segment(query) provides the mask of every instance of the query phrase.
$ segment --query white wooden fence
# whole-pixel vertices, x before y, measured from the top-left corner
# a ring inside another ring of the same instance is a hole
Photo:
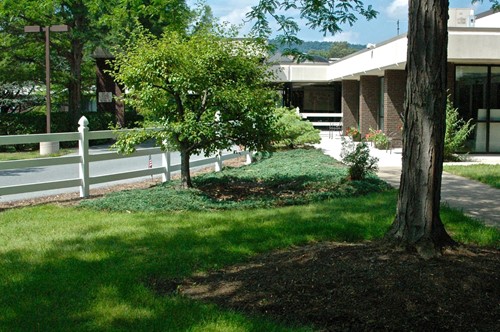
[[[162,151],[158,148],[142,148],[131,154],[127,155],[118,154],[115,150],[104,153],[94,154],[89,153],[89,140],[117,138],[117,131],[89,131],[88,120],[83,116],[79,122],[78,132],[66,133],[0,136],[0,145],[6,145],[27,144],[45,142],[56,142],[79,141],[78,155],[9,161],[0,162],[0,171],[4,170],[23,169],[31,167],[38,167],[79,164],[79,178],[6,186],[0,186],[0,196],[74,187],[80,187],[80,197],[88,197],[90,186],[98,184],[147,176],[161,175],[163,182],[169,181],[172,173],[180,170],[180,164],[171,164],[171,153]],[[142,156],[150,156],[160,154],[162,161],[161,165],[156,167],[149,167],[144,169],[119,173],[113,173],[97,176],[90,175],[90,163],[99,161],[121,159]],[[225,160],[246,156],[246,163],[251,163],[251,152],[243,151],[239,153],[223,154],[219,152],[215,157],[207,158],[190,162],[190,168],[210,165],[214,165],[215,171],[220,171]]]

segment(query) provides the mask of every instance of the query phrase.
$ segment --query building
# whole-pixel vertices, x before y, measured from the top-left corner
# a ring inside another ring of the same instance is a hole
[[[337,61],[313,61],[299,64],[282,59],[275,67],[277,74],[277,81],[284,84],[283,95],[286,106],[299,107],[301,114],[319,128],[325,129],[334,127],[343,128],[354,127],[359,128],[362,134],[367,134],[370,128],[379,129],[394,137],[401,137],[401,117],[403,106],[406,78],[407,35],[403,34],[378,44],[368,44],[367,48]],[[476,125],[475,130],[468,144],[471,151],[479,153],[500,153],[500,12],[489,11],[475,16],[471,9],[451,9],[449,23],[448,62],[448,86],[450,97],[464,119],[472,119]]]

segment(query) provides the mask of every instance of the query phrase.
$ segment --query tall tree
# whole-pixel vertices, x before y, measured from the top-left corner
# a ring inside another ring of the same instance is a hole
[[[146,2],[137,0],[1,0],[0,5],[0,34],[3,41],[0,45],[0,58],[4,58],[5,67],[0,67],[0,79],[7,82],[14,80],[12,73],[8,68],[15,68],[16,72],[23,72],[23,77],[30,76],[30,80],[42,80],[44,69],[44,34],[25,34],[22,26],[31,25],[45,26],[67,24],[70,28],[70,32],[53,34],[50,39],[52,68],[54,72],[53,79],[54,83],[64,86],[68,93],[69,110],[75,126],[81,114],[82,94],[84,87],[88,89],[95,81],[91,56],[96,46],[109,46],[126,39],[133,27],[139,22],[159,36],[166,28],[185,30],[190,19],[190,12],[184,0],[151,0]]]
[[[454,240],[448,235],[440,218],[441,185],[444,154],[444,144],[446,120],[447,86],[447,50],[448,36],[447,27],[449,4],[448,0],[410,0],[409,5],[409,28],[408,32],[407,73],[403,136],[403,164],[396,216],[387,238],[400,246],[416,250],[421,256],[428,258],[440,255],[443,247],[454,245]],[[499,7],[498,0],[490,0],[495,8]]]
[[[262,60],[266,53],[266,49],[264,44],[252,39],[234,39],[235,34],[222,31],[218,33],[216,27],[198,28],[190,35],[185,35],[175,32],[168,32],[159,38],[143,32],[129,43],[124,52],[118,54],[115,63],[115,78],[128,91],[125,95],[125,101],[134,107],[160,130],[136,130],[120,138],[116,145],[121,152],[131,152],[138,143],[151,138],[163,149],[173,148],[181,153],[181,185],[186,188],[192,186],[189,167],[190,155],[202,153],[208,155],[223,149],[228,149],[235,145],[243,145],[252,150],[260,150],[268,148],[275,135],[274,116],[274,108],[277,96],[275,91],[267,86],[271,72]]]
[[[409,20],[406,93],[404,121],[403,154],[403,165],[396,217],[392,226],[387,235],[387,239],[409,250],[415,250],[424,257],[433,257],[440,254],[443,247],[455,244],[447,233],[440,219],[440,202],[445,126],[447,62],[447,24],[449,4],[448,0],[409,0]],[[296,0],[286,1],[261,0],[248,16],[257,20],[256,28],[269,32],[266,14],[271,14],[281,25],[282,17],[274,15],[276,8],[288,9],[299,8],[303,17],[309,20],[311,27],[320,27],[321,31],[334,33],[340,30],[337,23],[346,17],[349,22],[353,22],[350,11],[354,10],[365,16],[371,9],[365,10],[361,1]],[[282,29],[286,33],[290,30],[294,33],[294,26],[288,22]],[[499,0],[490,0],[494,8],[500,9]]]
[[[424,257],[433,257],[445,246],[453,245],[455,243],[447,233],[440,219],[441,180],[443,166],[447,77],[447,40],[448,0],[411,0],[409,4],[409,16],[406,95],[404,107],[403,150],[403,163],[396,217],[387,237],[399,245],[409,248],[414,248]]]

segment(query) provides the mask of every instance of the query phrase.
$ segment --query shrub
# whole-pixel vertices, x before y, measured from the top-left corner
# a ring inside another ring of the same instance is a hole
[[[312,124],[308,121],[304,121],[297,113],[295,109],[291,109],[282,107],[281,108],[277,108],[275,113],[278,118],[277,125],[280,137],[278,141],[276,141],[274,145],[278,147],[286,147],[293,148],[307,144],[313,144],[320,143],[321,140],[320,135],[320,131],[314,128]]]
[[[342,139],[342,149],[341,154],[342,162],[349,167],[348,171],[351,180],[362,180],[370,173],[374,173],[378,168],[377,166],[378,158],[372,157],[370,156],[369,151],[370,151],[368,145],[364,142],[356,144]]]
[[[464,148],[464,145],[467,139],[474,128],[475,125],[471,123],[472,119],[470,119],[466,122],[461,118],[458,112],[458,108],[454,108],[449,98],[448,98],[447,102],[446,113],[446,128],[445,132],[444,155],[444,160],[454,160],[458,159],[453,154]]]
[[[46,129],[46,120],[45,107],[28,112],[22,113],[0,113],[0,135],[23,135],[45,133]],[[87,117],[89,121],[91,130],[106,130],[110,128],[110,124],[116,123],[115,115],[111,113],[97,112],[84,112],[83,115]],[[78,125],[71,123],[67,112],[51,112],[51,131],[55,133],[62,132],[74,132],[78,130]],[[125,127],[130,128],[135,127],[136,122],[141,121],[143,118],[134,111],[127,111],[125,115]],[[0,151],[23,151],[37,149],[39,144],[22,144],[24,145],[6,146],[0,146]],[[62,142],[61,147],[70,147],[75,145],[75,142]]]

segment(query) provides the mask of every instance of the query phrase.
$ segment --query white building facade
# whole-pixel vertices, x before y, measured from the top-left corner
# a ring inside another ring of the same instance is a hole
[[[401,35],[378,44],[370,44],[363,50],[333,62],[315,62],[298,64],[290,62],[282,62],[276,66],[277,82],[284,84],[284,101],[287,106],[299,107],[302,114],[320,128],[357,127],[364,135],[371,129],[380,129],[394,137],[400,135],[406,79],[407,35]],[[448,86],[450,97],[460,114],[465,120],[472,119],[476,125],[475,130],[468,143],[471,152],[482,153],[500,153],[500,12],[489,11],[475,16],[471,9],[452,9],[450,13],[448,51]]]

